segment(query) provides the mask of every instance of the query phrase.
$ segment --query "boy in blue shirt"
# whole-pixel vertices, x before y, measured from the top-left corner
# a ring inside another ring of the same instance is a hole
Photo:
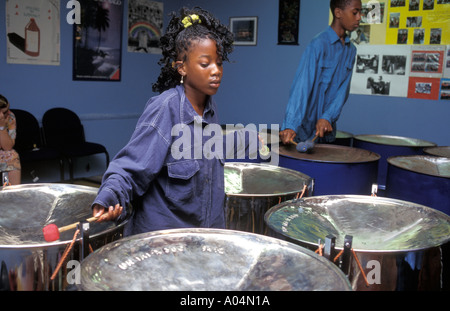
[[[280,141],[287,145],[290,141],[303,142],[317,135],[321,138],[317,141],[325,143],[334,141],[336,133],[336,123],[349,94],[351,78],[356,55],[356,48],[350,41],[350,37],[346,33],[356,30],[360,25],[362,4],[360,0],[330,0],[330,8],[334,18],[331,24],[324,32],[317,35],[308,46],[302,56],[291,90],[284,121],[281,128],[280,135]]]

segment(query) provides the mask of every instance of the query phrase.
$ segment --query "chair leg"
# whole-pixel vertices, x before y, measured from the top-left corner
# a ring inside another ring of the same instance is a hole
[[[70,179],[70,183],[73,183],[74,179],[73,167],[73,163],[72,158],[68,158],[69,168]]]
[[[60,167],[60,180],[61,182],[64,181],[64,161],[63,159],[59,159]]]
[[[108,168],[110,160],[109,155],[109,153],[107,152],[105,152],[106,160],[106,170]]]

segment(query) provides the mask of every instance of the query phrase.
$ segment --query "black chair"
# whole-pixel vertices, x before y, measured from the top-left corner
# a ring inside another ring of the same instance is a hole
[[[100,144],[86,141],[85,138],[84,128],[78,115],[74,112],[66,108],[57,107],[47,110],[44,114],[42,120],[42,125],[44,140],[46,146],[58,149],[65,157],[69,164],[70,180],[73,181],[73,159],[75,158],[105,153],[106,159],[106,168],[109,164],[109,155],[105,147]]]
[[[24,164],[35,163],[45,161],[59,161],[60,175],[61,182],[64,178],[64,170],[63,155],[57,149],[44,146],[42,138],[41,128],[37,119],[30,112],[19,109],[10,109],[14,114],[16,118],[16,122],[17,126],[16,131],[16,137],[14,149],[19,153],[21,163]],[[21,174],[24,174],[23,169]]]

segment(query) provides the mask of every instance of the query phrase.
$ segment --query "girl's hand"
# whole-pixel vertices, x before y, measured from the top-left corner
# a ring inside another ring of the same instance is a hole
[[[93,217],[98,217],[97,222],[112,221],[116,219],[121,215],[123,208],[120,204],[116,204],[115,207],[111,206],[107,209],[99,204],[95,204],[93,207]]]

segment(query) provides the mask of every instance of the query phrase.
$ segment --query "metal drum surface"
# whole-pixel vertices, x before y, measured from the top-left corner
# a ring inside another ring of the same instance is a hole
[[[266,164],[246,163],[237,163],[227,162],[224,168],[226,201],[225,202],[226,224],[226,229],[239,230],[255,233],[264,234],[268,233],[264,220],[264,214],[273,206],[281,202],[301,196],[309,196],[313,191],[313,181],[311,177],[297,171]]]
[[[450,158],[450,146],[436,146],[438,147],[434,147],[426,148],[425,147],[424,152],[426,155],[430,155],[440,157],[445,157]]]
[[[271,208],[265,216],[265,220],[275,236],[311,249],[317,249],[319,239],[323,244],[328,234],[336,238],[336,250],[343,250],[345,235],[353,236],[352,247],[367,277],[369,286],[365,282],[356,260],[352,257],[348,277],[354,290],[439,290],[448,285],[448,249],[450,238],[450,217],[440,211],[421,205],[409,202],[379,197],[350,195],[351,196],[320,196],[288,201]]]
[[[4,187],[0,189],[0,258],[1,268],[0,289],[5,290],[65,290],[68,284],[66,278],[68,272],[64,265],[53,282],[50,278],[58,264],[60,259],[66,248],[71,242],[76,230],[71,230],[60,234],[60,239],[53,242],[46,242],[42,231],[45,226],[53,223],[59,227],[82,221],[92,216],[91,206],[99,188],[64,184],[26,184],[22,185]],[[119,224],[111,223],[90,223],[89,244],[95,249],[121,237],[124,223]],[[81,250],[82,242],[79,237],[66,260],[82,261]]]
[[[337,130],[339,131],[336,131],[336,138],[333,144],[351,147],[353,146],[353,134],[347,132],[341,131]]]
[[[125,238],[119,241],[108,244],[88,256],[81,264],[80,290],[173,291],[244,291],[333,290],[350,290],[350,284],[341,271],[327,260],[300,246],[262,235],[231,230],[209,229],[174,229],[141,234]]]
[[[333,145],[329,144],[316,144],[310,153],[302,153],[297,151],[295,145],[282,145],[279,149],[280,155],[279,166],[299,171],[310,176],[314,179],[314,195],[353,194],[367,195],[371,194],[372,186],[377,181],[377,175],[378,163],[380,156],[376,153],[361,149],[344,146]]]
[[[410,201],[430,207],[450,215],[450,157],[419,156],[403,156],[389,157],[388,162],[387,184],[386,196],[392,198]]]
[[[386,188],[387,167],[388,167],[387,159],[392,156],[409,155],[424,155],[423,149],[427,147],[437,146],[434,143],[423,140],[405,137],[382,135],[355,135],[353,142],[353,146],[359,148],[369,150],[379,154],[381,158],[379,162],[378,173],[378,185],[381,190],[385,190]]]

